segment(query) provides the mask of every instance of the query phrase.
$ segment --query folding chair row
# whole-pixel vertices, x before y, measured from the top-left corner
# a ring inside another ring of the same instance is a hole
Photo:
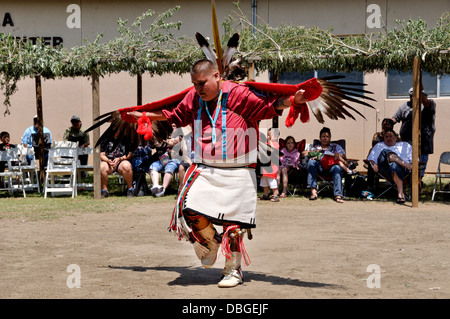
[[[40,194],[40,188],[38,170],[36,164],[34,149],[32,148],[28,148],[20,144],[18,144],[15,149],[17,152],[17,159],[13,161],[8,162],[8,172],[22,172],[23,176],[25,191],[37,189]]]

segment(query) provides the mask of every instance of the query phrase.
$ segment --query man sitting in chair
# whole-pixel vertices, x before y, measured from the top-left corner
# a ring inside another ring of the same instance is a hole
[[[396,131],[389,129],[384,132],[384,141],[376,144],[372,149],[367,159],[371,164],[374,171],[379,172],[384,176],[391,177],[397,186],[398,194],[397,204],[401,204],[405,203],[405,197],[403,189],[403,180],[405,176],[412,168],[412,148],[410,144],[406,142],[401,142],[397,141],[398,137]]]
[[[25,147],[29,148],[33,147],[35,150],[35,158],[38,159],[39,157],[39,152],[38,129],[38,119],[36,114],[33,120],[33,125],[27,128],[23,134],[21,142]],[[47,164],[48,158],[48,152],[53,142],[52,135],[49,129],[45,126],[43,127],[44,151],[44,166],[48,165]],[[25,155],[27,160],[29,166],[32,161],[33,157],[29,155]]]
[[[65,130],[63,136],[63,140],[66,141],[78,142],[78,146],[83,148],[88,147],[90,143],[89,140],[89,136],[82,128],[82,123],[80,117],[76,115],[73,115],[70,120],[71,126]],[[81,165],[87,165],[88,161],[88,155],[84,154],[78,156]]]

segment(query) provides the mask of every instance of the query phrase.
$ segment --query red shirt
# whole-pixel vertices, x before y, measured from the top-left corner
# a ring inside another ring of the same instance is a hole
[[[249,89],[246,85],[229,82],[223,82],[223,93],[228,92],[228,96],[223,95],[222,99],[226,99],[226,108],[219,104],[213,112],[209,114],[203,100],[200,104],[200,99],[193,88],[173,110],[162,110],[170,124],[174,124],[180,127],[191,125],[193,133],[193,149],[196,153],[194,162],[234,163],[247,164],[256,162],[258,138],[259,135],[257,121],[271,118],[282,115],[275,110],[275,103],[279,96],[273,96],[266,97],[258,95]],[[211,133],[214,127],[215,134]],[[223,133],[227,134],[225,139]]]

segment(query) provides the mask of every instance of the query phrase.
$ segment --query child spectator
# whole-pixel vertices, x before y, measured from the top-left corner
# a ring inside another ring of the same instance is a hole
[[[296,146],[296,142],[294,137],[288,136],[285,141],[286,145],[280,152],[284,155],[280,157],[280,166],[281,170],[279,170],[279,177],[282,181],[283,189],[280,195],[282,198],[286,197],[287,192],[288,180],[289,171],[293,169],[299,169],[299,160],[301,155]]]
[[[8,143],[10,142],[10,135],[8,132],[4,131],[3,130],[0,134],[0,138],[1,142],[0,147],[0,151],[6,150],[7,149],[14,148],[17,146],[13,144]],[[5,166],[6,166],[6,162],[4,161],[0,161],[0,172],[4,172]]]
[[[0,138],[1,142],[0,146],[0,150],[11,149],[9,148],[14,148],[17,146],[14,144],[10,144],[10,134],[6,131],[2,131],[0,134]]]
[[[181,135],[162,142],[156,141],[154,143],[155,149],[156,151],[154,155],[157,157],[155,161],[151,163],[149,170],[150,170],[150,177],[152,182],[152,186],[151,191],[153,195],[157,197],[164,196],[166,191],[170,184],[181,163],[179,157],[174,154],[172,149],[176,144],[180,143],[184,136]],[[162,181],[162,185],[159,185],[159,172],[164,172],[163,180]],[[177,128],[173,125],[172,125],[173,129]]]
[[[263,187],[264,193],[260,198],[262,200],[269,200],[273,202],[279,202],[278,179],[277,181],[278,171],[278,167],[275,163],[271,163],[271,167],[270,172],[263,168],[262,169],[262,174],[260,182],[260,186]],[[267,132],[267,144],[273,148],[273,149],[277,150],[279,149],[279,145],[277,141],[277,134],[272,134],[272,130],[270,127]],[[273,196],[269,198],[269,191],[272,190]],[[278,131],[275,128],[274,131]]]

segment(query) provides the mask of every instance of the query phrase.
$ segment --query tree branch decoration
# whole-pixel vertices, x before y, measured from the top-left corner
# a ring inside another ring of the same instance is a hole
[[[302,72],[320,69],[325,69],[331,72],[343,71],[348,72],[352,70],[370,72],[391,69],[407,71],[412,69],[414,56],[421,57],[423,69],[437,75],[450,74],[450,13],[444,14],[438,21],[435,27],[429,28],[424,20],[396,21],[396,27],[375,34],[357,35],[341,37],[334,35],[332,29],[323,30],[316,27],[308,28],[302,26],[282,25],[274,28],[266,24],[253,25],[236,2],[236,10],[223,23],[224,32],[221,39],[223,46],[234,32],[239,32],[241,40],[239,50],[236,54],[240,56],[244,64],[253,62],[257,72],[269,70],[276,73],[295,71]],[[193,36],[176,36],[183,22],[170,22],[179,6],[158,14],[149,9],[129,25],[127,20],[117,19],[119,36],[109,41],[102,41],[103,37],[100,33],[93,42],[83,41],[82,45],[67,50],[61,46],[51,47],[40,43],[34,44],[15,39],[12,35],[0,34],[0,87],[4,95],[5,115],[10,114],[10,98],[17,90],[17,82],[21,79],[39,75],[48,79],[68,77],[90,77],[94,68],[100,76],[125,71],[135,75],[147,72],[154,76],[169,73],[183,74],[189,72],[191,65],[204,56]]]

